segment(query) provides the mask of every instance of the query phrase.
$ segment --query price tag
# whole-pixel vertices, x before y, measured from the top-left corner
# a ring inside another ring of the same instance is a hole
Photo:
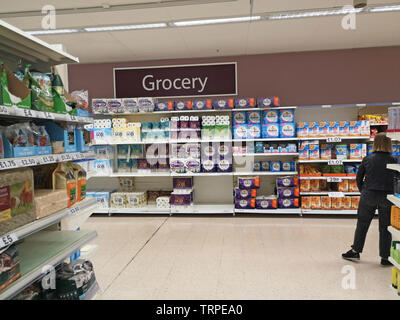
[[[29,166],[33,166],[37,164],[35,163],[37,163],[35,159],[29,158],[25,158],[20,160],[20,166],[24,167]]]
[[[76,122],[77,121],[77,117],[73,115],[69,115],[69,117],[68,117],[70,121],[72,121]]]
[[[14,160],[2,160],[4,161],[0,161],[0,169],[4,170],[5,169],[10,169],[17,168],[18,166],[17,162]]]
[[[340,137],[329,137],[325,140],[329,143],[334,143],[341,142],[342,140],[342,138]]]
[[[342,178],[336,177],[327,177],[327,182],[342,182]]]
[[[35,117],[36,115],[35,111],[28,109],[23,109],[24,116],[29,117]]]
[[[328,165],[343,165],[343,160],[341,159],[332,159],[328,160]]]
[[[61,161],[70,161],[72,160],[71,155],[67,154],[61,154]]]
[[[6,115],[10,114],[10,109],[9,107],[1,106],[0,107],[0,114],[8,114]]]
[[[329,197],[340,198],[344,197],[344,193],[342,192],[329,192],[328,195]]]
[[[79,213],[80,211],[80,207],[78,206],[74,207],[73,207],[69,209],[69,215],[75,215]]]
[[[56,162],[56,160],[54,156],[52,155],[47,155],[49,156],[43,156],[40,160],[42,161],[40,162],[44,164],[48,163],[52,163]]]
[[[16,234],[9,234],[0,238],[0,248],[6,247],[14,243],[18,240],[18,238]]]
[[[55,119],[55,115],[53,113],[49,112],[44,112],[44,116],[46,119],[50,119],[54,120]]]

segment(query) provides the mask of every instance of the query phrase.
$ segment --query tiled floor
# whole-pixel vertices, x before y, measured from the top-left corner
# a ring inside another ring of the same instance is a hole
[[[102,291],[98,299],[398,299],[397,293],[391,287],[391,269],[379,266],[377,220],[372,223],[361,262],[353,263],[342,260],[341,253],[349,248],[352,241],[355,224],[355,219],[282,217],[128,217],[97,217],[89,218],[83,229],[97,230],[99,236],[92,242],[99,245],[90,258],[94,264],[97,278]],[[352,282],[345,266],[351,266],[355,276]],[[342,284],[355,284],[355,288],[344,289]]]

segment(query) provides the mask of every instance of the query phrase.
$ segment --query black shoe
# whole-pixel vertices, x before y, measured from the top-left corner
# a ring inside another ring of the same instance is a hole
[[[352,251],[354,250],[349,250],[349,251],[343,254],[342,255],[343,259],[349,260],[352,261],[360,260],[360,254],[357,252]]]
[[[392,263],[387,259],[382,258],[381,261],[381,265],[384,266],[392,266]]]

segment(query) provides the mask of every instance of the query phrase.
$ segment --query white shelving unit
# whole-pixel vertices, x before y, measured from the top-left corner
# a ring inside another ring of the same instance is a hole
[[[387,199],[390,201],[395,205],[398,207],[400,207],[400,198],[399,198],[394,195],[389,195],[388,194]]]
[[[400,173],[400,164],[388,164],[387,167],[389,169],[393,169],[391,170],[399,171]]]
[[[312,196],[313,195],[328,195],[332,192],[326,191],[321,191],[319,192],[300,192],[300,195],[308,195]],[[340,192],[344,195],[349,196],[358,196],[362,193],[358,192]]]
[[[55,266],[64,261],[79,249],[97,236],[96,231],[68,231],[64,230],[52,231],[46,230],[58,224],[62,225],[64,221],[83,221],[99,207],[95,199],[88,198],[70,207],[59,211],[48,216],[34,221],[0,236],[0,247],[4,249],[12,244],[16,246],[19,254],[21,276],[16,280],[0,291],[0,300],[13,298],[17,294],[32,283],[44,276],[43,270],[44,266]],[[5,22],[0,19],[0,57],[9,67],[14,68],[18,63],[29,64],[35,69],[45,72],[49,72],[52,66],[80,62],[77,58],[59,49],[60,45],[51,45]],[[6,106],[0,105],[0,118],[9,122],[17,122],[33,120],[59,121],[68,123],[83,124],[93,124],[93,118],[23,109],[15,106]],[[94,154],[90,152],[76,152],[74,153],[56,154],[25,157],[0,159],[0,170],[10,169],[15,170],[26,167],[93,158]],[[95,293],[94,289],[91,293]]]
[[[291,208],[285,209],[236,209],[235,207],[235,214],[238,213],[244,213],[251,214],[249,213],[258,214],[297,214],[301,215],[301,209],[299,208],[289,209]]]
[[[296,153],[249,153],[245,154],[233,154],[234,157],[269,157],[286,156],[297,156],[300,154]]]
[[[309,210],[303,209],[301,210],[302,214],[327,214],[344,215],[355,215],[357,214],[357,210]]]
[[[170,214],[170,210],[168,209],[160,209],[155,206],[157,205],[149,205],[143,208],[109,208],[108,213],[111,214]]]
[[[237,171],[233,172],[234,177],[235,176],[244,176],[248,175],[253,176],[251,175],[270,176],[279,176],[294,175],[298,175],[298,173],[296,170],[295,172],[291,171],[286,172],[280,171],[282,172],[274,172],[256,171],[258,172],[252,171],[247,171],[239,172],[241,171]]]
[[[370,140],[370,137],[368,136],[339,136],[337,137],[299,137],[298,140],[303,140],[301,141],[308,140],[327,140],[331,138],[338,138],[341,140]],[[337,141],[335,142],[339,142],[341,141]]]
[[[226,214],[233,214],[234,212],[234,208],[233,204],[195,204],[189,207],[171,207],[171,214]]]
[[[399,240],[400,240],[400,230],[397,229],[391,226],[390,227],[389,225],[388,230],[392,235],[395,238]]]
[[[329,163],[330,160],[316,159],[314,160],[298,160],[298,163]],[[362,162],[362,159],[330,159],[333,160],[338,160],[344,163],[349,163]]]
[[[354,180],[357,178],[354,176],[337,176],[333,177],[321,176],[309,176],[311,177],[304,176],[300,176],[299,179],[302,180],[328,180],[330,178],[338,178],[344,180]]]

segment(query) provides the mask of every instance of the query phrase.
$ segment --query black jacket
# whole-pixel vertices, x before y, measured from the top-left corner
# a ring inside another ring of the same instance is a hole
[[[384,152],[374,152],[363,159],[358,171],[356,179],[358,187],[360,191],[364,190],[375,191],[383,191],[389,193],[393,193],[394,176],[397,176],[397,172],[393,170],[386,168],[387,164],[392,163],[397,163],[397,160],[390,153]]]

